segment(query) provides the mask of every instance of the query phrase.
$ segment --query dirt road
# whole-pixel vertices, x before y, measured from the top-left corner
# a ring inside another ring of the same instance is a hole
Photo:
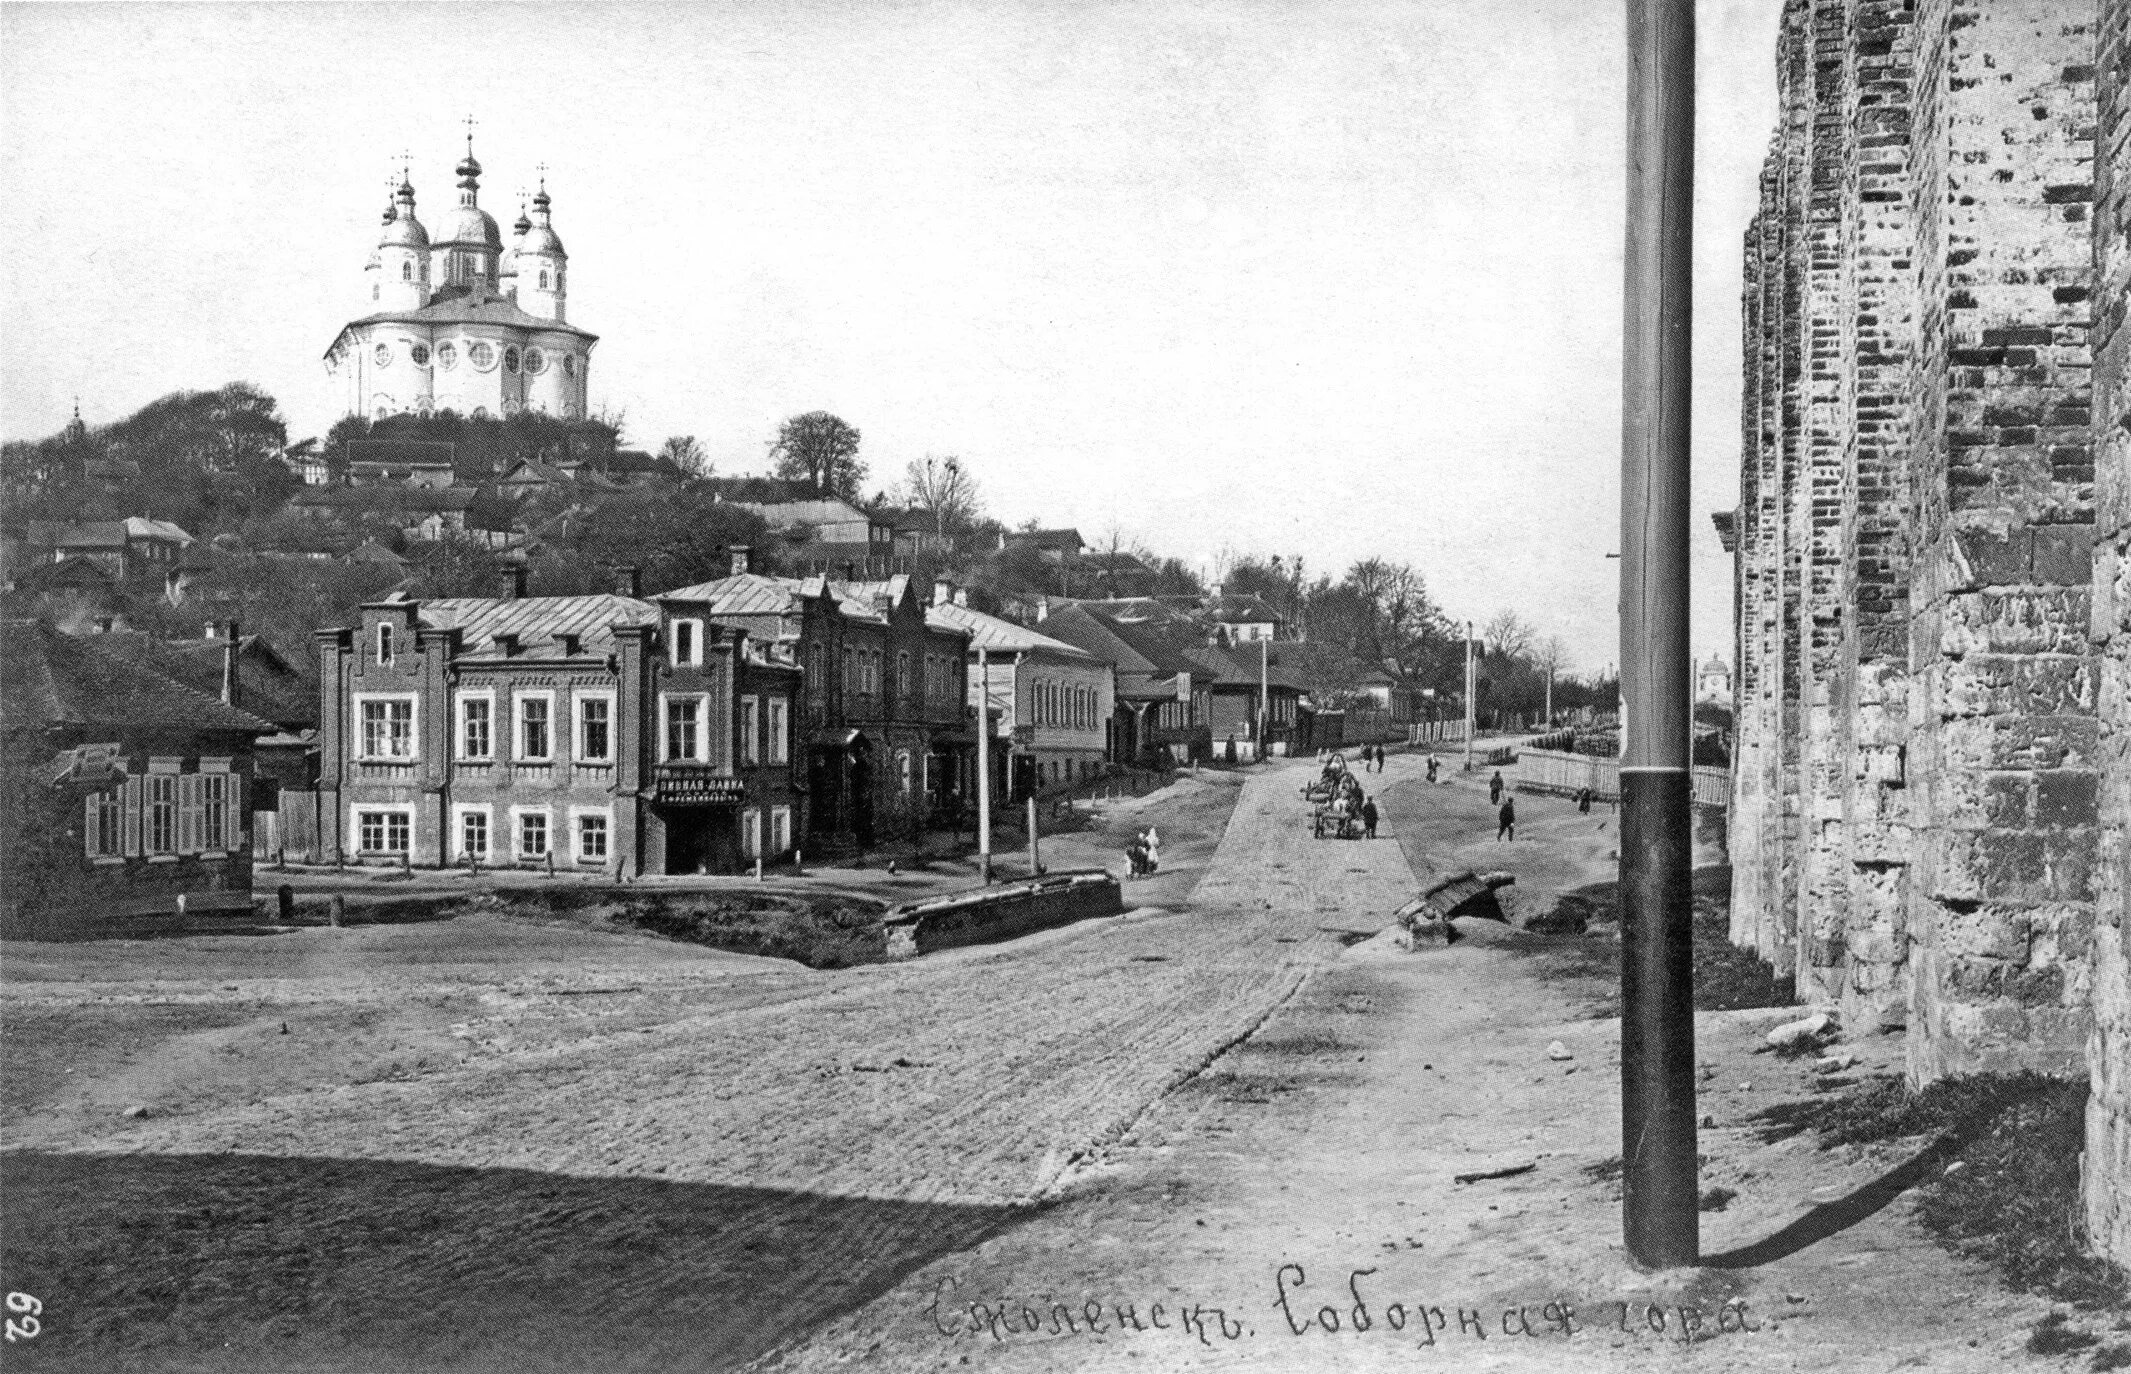
[[[1483,794],[1416,784],[1417,763],[1393,759],[1384,841],[1312,841],[1295,790],[1305,766],[1189,781],[1110,820],[1113,832],[1166,813],[1165,875],[1134,890],[1157,906],[1002,946],[832,974],[518,921],[165,946],[163,977],[153,947],[10,951],[8,1060],[50,1061],[37,1087],[9,1109],[8,1195],[7,1285],[45,1298],[50,1332],[22,1367],[343,1370],[727,1369],[762,1357],[789,1369],[1339,1367],[1646,1368],[1684,1358],[1710,1368],[2005,1368],[2034,1310],[1928,1247],[1893,1209],[1763,1270],[1645,1279],[1616,1248],[1614,1024],[1590,1018],[1602,980],[1542,981],[1537,938],[1483,928],[1448,950],[1404,955],[1369,937],[1414,886],[1408,865],[1464,864],[1493,833]],[[1804,1161],[1804,1145],[1758,1146],[1739,1120],[1803,1078],[1745,1050],[1769,1012],[1704,1020],[1710,1180],[1735,1184],[1742,1200],[1710,1222],[1714,1248],[1766,1237],[1822,1193],[1867,1180],[1881,1161]],[[1520,870],[1520,902],[1584,880],[1607,853],[1604,820],[1542,801],[1486,865]],[[1681,1307],[1759,1327],[1678,1346]],[[1103,855],[1115,834],[1060,842],[1053,861]],[[1566,1302],[1574,1335],[1547,1335],[1546,1305]],[[1536,1334],[1504,1336],[1504,1309],[1522,1307]],[[1466,1184],[1455,1176],[1530,1164],[1529,1172]],[[220,1021],[174,1034],[165,1022],[195,1013]],[[1651,1301],[1668,1304],[1667,1335],[1650,1330]]]

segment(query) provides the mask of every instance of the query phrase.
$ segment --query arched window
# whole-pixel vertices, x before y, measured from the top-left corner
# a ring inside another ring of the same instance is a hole
[[[411,261],[405,261],[402,265],[402,281],[413,281],[413,265]]]
[[[540,289],[545,290],[549,288],[550,282],[550,274],[548,269],[542,268],[539,274],[539,283]]]

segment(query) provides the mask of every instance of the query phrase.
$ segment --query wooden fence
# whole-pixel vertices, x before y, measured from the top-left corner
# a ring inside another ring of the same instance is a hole
[[[1528,748],[1518,751],[1514,789],[1525,792],[1573,796],[1588,787],[1596,800],[1611,802],[1619,800],[1618,759]],[[1694,804],[1720,808],[1728,806],[1730,795],[1729,770],[1699,765],[1691,770]]]

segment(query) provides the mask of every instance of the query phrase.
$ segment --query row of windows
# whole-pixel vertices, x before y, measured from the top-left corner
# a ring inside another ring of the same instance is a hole
[[[551,354],[542,348],[507,345],[499,349],[490,342],[477,340],[465,345],[464,358],[470,367],[483,372],[492,371],[500,361],[504,371],[510,374],[542,375],[552,365],[559,367],[565,377],[576,378],[580,365],[577,355],[566,353]],[[454,369],[460,361],[461,347],[448,340],[431,347],[421,342],[407,342],[409,360],[417,367],[433,367],[446,371]],[[380,341],[371,348],[374,366],[381,369],[392,366],[397,356],[394,344]]]
[[[358,758],[371,761],[408,762],[419,758],[416,699],[411,696],[357,697],[359,716]],[[552,762],[555,758],[554,692],[542,691],[514,695],[511,758],[523,762]],[[498,706],[493,693],[458,694],[454,755],[459,761],[486,762],[496,760],[499,735]],[[576,694],[572,758],[581,763],[612,763],[614,756],[614,693],[609,691]]]
[[[763,847],[763,812],[761,808],[747,807],[741,811],[741,836],[743,857],[750,859],[786,854],[793,848],[792,808],[780,805],[768,809],[769,832],[767,852]]]
[[[1030,724],[1086,730],[1098,728],[1100,698],[1096,689],[1052,680],[1036,680],[1030,684]]]
[[[789,702],[782,698],[761,699],[751,694],[739,698],[740,726],[740,763],[748,765],[767,764],[780,765],[790,762],[792,741]],[[709,746],[709,697],[704,694],[663,694],[660,758],[673,762],[713,762]]]
[[[153,772],[144,777],[126,777],[117,787],[85,797],[84,849],[90,859],[118,859],[143,856],[218,855],[241,849],[245,841],[238,778],[227,772],[174,773]]]
[[[352,823],[354,847],[362,855],[388,857],[412,856],[413,807],[356,807]],[[540,861],[561,853],[557,841],[553,809],[546,807],[512,807],[507,814],[509,853],[519,861]],[[492,862],[504,837],[497,833],[493,807],[463,803],[454,807],[453,856],[460,861]],[[603,808],[571,808],[568,857],[581,864],[603,864],[611,853],[611,812]]]

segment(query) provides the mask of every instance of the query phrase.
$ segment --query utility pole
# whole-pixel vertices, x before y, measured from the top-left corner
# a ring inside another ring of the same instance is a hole
[[[1257,642],[1257,760],[1262,764],[1266,758],[1266,722],[1272,721],[1272,670],[1268,665],[1272,651],[1272,640],[1260,638]]]
[[[992,880],[991,843],[991,801],[989,693],[988,651],[982,646],[977,646],[979,673],[977,748],[977,790],[979,861],[982,881],[988,885]]]
[[[1474,738],[1476,727],[1475,703],[1476,683],[1473,624],[1469,619],[1467,623],[1465,665],[1465,748],[1464,771],[1468,773],[1473,771]]]
[[[1622,694],[1620,895],[1622,911],[1622,1043],[1624,1230],[1628,1252],[1654,1268],[1693,1265],[1699,1258],[1691,913],[1690,664],[1687,640],[1688,586],[1695,22],[1693,0],[1628,0],[1628,153],[1623,382],[1621,649]]]

